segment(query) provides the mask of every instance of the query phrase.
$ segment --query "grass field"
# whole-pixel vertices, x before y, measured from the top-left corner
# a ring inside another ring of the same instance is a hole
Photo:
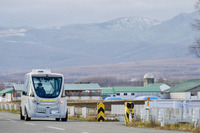
[[[163,130],[171,130],[184,131],[188,131],[198,133],[200,132],[200,124],[197,128],[193,127],[195,126],[188,123],[184,123],[168,124],[164,124],[164,126],[163,127],[159,126],[162,125],[158,122],[152,121],[147,122],[143,122],[140,120],[137,120],[130,122],[126,125],[128,126],[140,128],[151,128]]]

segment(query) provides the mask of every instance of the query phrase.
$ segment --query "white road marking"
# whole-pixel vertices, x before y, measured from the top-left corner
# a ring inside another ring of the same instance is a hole
[[[89,133],[87,132],[81,132],[84,133]]]
[[[11,119],[6,119],[9,121],[14,122],[18,122]]]
[[[66,129],[56,127],[48,126],[46,127],[49,128],[59,130],[64,130]]]
[[[32,123],[24,122],[24,124],[31,125],[32,125],[32,126],[36,124]]]

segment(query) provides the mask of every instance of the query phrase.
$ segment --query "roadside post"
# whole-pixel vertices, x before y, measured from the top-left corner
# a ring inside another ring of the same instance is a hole
[[[159,116],[158,121],[160,121],[161,125],[162,128],[164,125],[164,120],[165,110],[163,109],[159,109]]]
[[[12,110],[13,108],[13,104],[9,104],[9,109]]]
[[[127,123],[133,120],[134,118],[134,103],[132,102],[125,102],[125,125],[129,124]],[[131,116],[130,114],[131,112]]]
[[[196,128],[198,124],[199,112],[199,108],[195,108],[194,110],[193,108],[193,113],[192,120],[194,123],[194,127]]]
[[[1,103],[1,109],[4,109],[4,105],[5,104]]]
[[[140,117],[143,123],[145,122],[146,110],[147,109],[143,108],[141,110],[141,117]]]
[[[8,104],[5,104],[4,106],[7,111],[8,109]]]
[[[149,105],[150,97],[147,97],[147,109],[149,109]]]
[[[17,110],[18,109],[18,105],[16,104],[14,104],[14,109]]]
[[[98,108],[97,118],[98,122],[103,122],[105,119],[105,107],[104,103],[100,102],[101,103],[97,103],[97,110]]]
[[[88,108],[84,107],[82,109],[82,115],[85,119],[87,115],[87,109]]]
[[[70,116],[75,116],[75,107],[71,107],[70,110]]]
[[[150,97],[147,97],[147,103],[146,108],[147,114],[146,121],[147,121],[151,120],[149,119],[150,115],[149,106]]]

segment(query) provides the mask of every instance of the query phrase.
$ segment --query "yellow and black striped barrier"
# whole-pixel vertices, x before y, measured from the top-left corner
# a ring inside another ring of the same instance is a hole
[[[134,103],[132,102],[125,102],[125,124],[127,125],[129,121],[130,123],[130,119],[129,116],[131,112],[131,117],[133,121],[134,117]]]
[[[105,120],[105,107],[104,103],[98,103],[97,105],[98,113],[97,118],[98,122],[101,122]]]

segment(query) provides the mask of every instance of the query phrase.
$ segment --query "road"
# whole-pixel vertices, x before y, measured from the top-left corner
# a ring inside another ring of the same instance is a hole
[[[182,132],[170,131],[162,130],[146,129],[142,128],[126,127],[123,122],[90,122],[82,121],[68,120],[68,122],[61,122],[56,121],[53,119],[34,119],[30,121],[23,121],[19,119],[19,114],[15,114],[4,112],[0,112],[0,132],[3,133],[56,133],[106,133],[180,133]]]

